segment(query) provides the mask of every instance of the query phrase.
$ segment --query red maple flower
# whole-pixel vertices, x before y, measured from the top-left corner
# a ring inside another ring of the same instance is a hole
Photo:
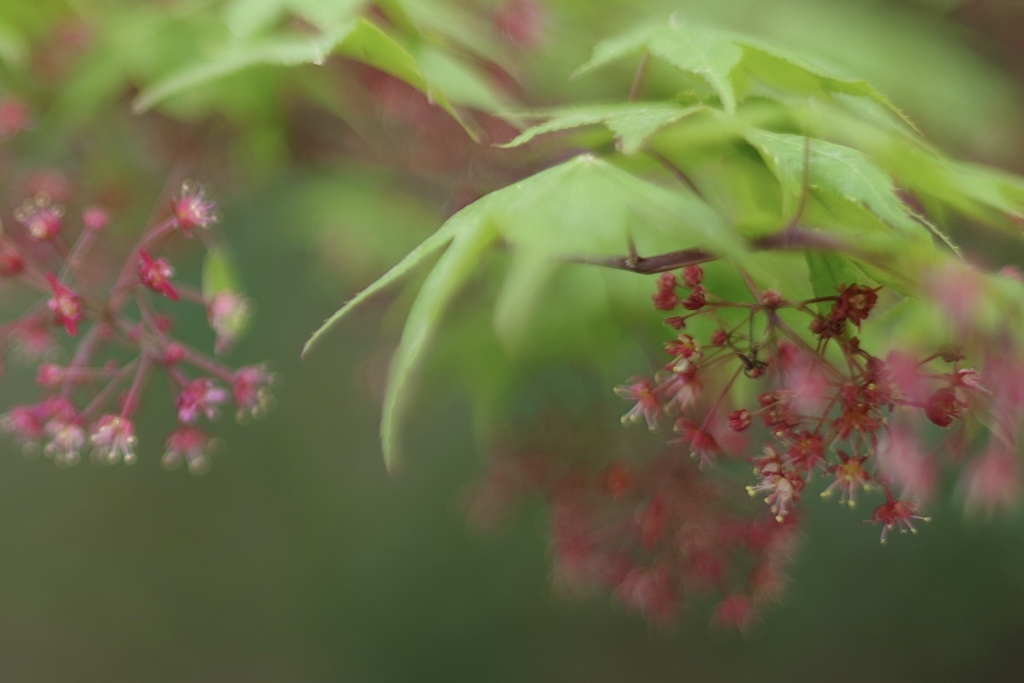
[[[166,260],[160,258],[153,260],[146,250],[140,250],[138,269],[140,281],[146,287],[175,301],[179,300],[179,294],[169,280],[174,274],[174,270]]]
[[[54,274],[48,272],[46,276],[54,295],[48,300],[47,305],[53,315],[54,324],[63,325],[70,335],[76,335],[78,323],[84,318],[84,312],[80,296],[70,288],[60,283]]]

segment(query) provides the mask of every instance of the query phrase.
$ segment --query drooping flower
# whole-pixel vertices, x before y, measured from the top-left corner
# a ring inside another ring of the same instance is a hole
[[[246,417],[259,417],[265,414],[273,403],[269,387],[274,378],[264,365],[244,366],[235,372],[232,384],[232,394],[237,410],[237,415],[240,420]]]
[[[208,420],[215,420],[219,415],[218,406],[228,401],[228,392],[208,378],[198,378],[188,383],[181,391],[177,400],[178,419],[182,423],[188,425],[194,424],[203,414]]]
[[[871,477],[864,468],[863,464],[867,460],[867,456],[852,457],[839,450],[840,463],[829,468],[835,479],[820,495],[827,498],[838,488],[841,492],[840,503],[847,503],[851,508],[856,506],[856,497],[858,490],[870,488]]]
[[[998,511],[1012,510],[1020,503],[1021,474],[1019,458],[1013,449],[995,439],[983,454],[969,464],[963,475],[962,482],[965,505],[966,509],[971,512],[982,511],[990,515]]]
[[[76,464],[80,458],[81,452],[87,441],[87,436],[77,411],[72,404],[65,399],[57,399],[45,402],[45,409],[49,415],[49,419],[45,422],[44,431],[48,439],[43,451],[53,458],[58,465],[69,465]]]
[[[45,413],[42,404],[33,406],[16,406],[6,413],[0,416],[0,429],[12,436],[25,452],[37,451],[44,432]]]
[[[251,314],[251,306],[248,300],[237,293],[229,291],[222,291],[211,298],[207,308],[207,313],[209,324],[216,334],[215,347],[215,353],[220,354],[225,353],[245,330]]]
[[[714,621],[721,626],[728,628],[736,628],[742,630],[748,626],[755,616],[755,610],[753,602],[749,596],[741,594],[734,594],[726,597],[719,603],[714,612]]]
[[[134,426],[130,420],[119,415],[109,414],[100,418],[93,426],[90,441],[93,446],[93,455],[99,462],[112,464],[122,460],[127,464],[133,464],[136,460],[135,447],[137,443],[137,439],[134,434]]]
[[[213,443],[202,430],[195,427],[181,426],[168,437],[166,444],[166,450],[161,461],[162,465],[169,469],[175,469],[184,462],[191,474],[204,474],[209,469],[209,456]]]
[[[25,227],[33,240],[40,241],[46,241],[54,238],[61,230],[64,211],[59,205],[53,204],[48,196],[40,194],[26,202],[14,212],[15,219]]]
[[[48,300],[47,305],[53,316],[54,324],[63,325],[70,335],[76,335],[78,323],[84,318],[84,312],[81,297],[70,288],[60,283],[54,274],[50,273],[46,276],[54,295]]]
[[[930,521],[930,517],[925,517],[914,514],[917,510],[918,504],[907,501],[890,498],[887,502],[880,505],[873,512],[870,523],[882,525],[881,538],[881,543],[885,543],[889,532],[896,528],[901,533],[911,532],[916,533],[917,531],[912,522],[913,519],[924,521]]]
[[[627,608],[640,612],[653,622],[668,623],[675,619],[678,593],[677,582],[672,580],[667,571],[658,567],[648,568],[644,567],[630,571],[615,589],[616,598]]]
[[[146,250],[139,250],[139,258],[138,271],[140,282],[148,288],[174,301],[179,300],[179,294],[169,280],[174,274],[174,270],[166,260],[161,258],[153,259]]]
[[[615,387],[614,392],[625,399],[635,401],[635,405],[620,419],[624,425],[637,422],[644,419],[651,430],[655,429],[662,413],[661,405],[654,391],[654,387],[651,381],[644,377],[632,377],[629,384]]]
[[[770,446],[765,448],[767,457],[760,459],[764,462],[757,468],[756,473],[760,478],[758,484],[746,487],[747,492],[752,497],[762,493],[767,494],[764,500],[777,522],[783,522],[794,504],[799,502],[801,492],[804,487],[805,483],[801,477],[794,473],[786,471],[780,459]]]
[[[888,433],[881,438],[876,451],[876,455],[881,473],[893,483],[902,487],[903,494],[918,500],[928,499],[932,494],[938,482],[938,475],[933,460],[924,453],[912,427],[901,425],[897,425],[890,429]]]

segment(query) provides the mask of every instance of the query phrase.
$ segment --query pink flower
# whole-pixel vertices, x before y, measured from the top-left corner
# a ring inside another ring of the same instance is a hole
[[[804,487],[804,480],[795,474],[784,470],[780,463],[776,460],[767,462],[758,468],[757,473],[760,477],[758,485],[745,487],[748,493],[752,497],[762,493],[768,493],[764,500],[777,522],[783,522],[794,504],[800,501],[800,492]]]
[[[911,532],[916,534],[916,530],[911,520],[916,519],[929,522],[931,518],[920,516],[915,514],[918,505],[912,502],[890,498],[889,500],[876,508],[873,513],[870,523],[882,524],[881,543],[885,544],[888,532],[896,528],[901,533]]]
[[[0,138],[5,138],[13,135],[19,131],[28,129],[31,124],[31,120],[29,107],[23,100],[7,97],[0,100]]]
[[[629,572],[615,590],[615,595],[622,604],[645,615],[649,620],[664,623],[672,621],[676,615],[677,586],[665,570],[654,568],[639,568]]]
[[[268,387],[273,381],[273,375],[269,373],[264,365],[258,366],[245,366],[235,372],[232,384],[232,394],[239,419],[246,417],[259,417],[266,413],[272,404],[272,398]]]
[[[166,451],[161,461],[163,465],[169,469],[177,468],[184,462],[191,474],[203,474],[209,469],[209,454],[213,443],[202,430],[194,427],[184,426],[174,431],[166,441]]]
[[[44,241],[54,238],[60,231],[62,226],[63,208],[52,203],[47,195],[38,195],[33,199],[27,201],[14,212],[15,219],[25,227],[33,240]]]
[[[629,380],[630,384],[615,387],[615,393],[628,400],[635,401],[635,405],[620,419],[624,425],[637,422],[644,419],[651,430],[655,429],[662,413],[660,402],[654,392],[654,387],[649,379],[642,377],[634,377]]]
[[[938,478],[933,461],[921,449],[913,429],[905,426],[891,428],[890,432],[881,438],[877,448],[876,455],[880,470],[883,475],[902,487],[903,494],[919,500],[928,499],[934,491]]]
[[[1020,484],[1020,466],[1019,459],[1014,450],[998,441],[993,441],[986,452],[969,464],[963,475],[962,483],[966,508],[970,511],[982,511],[990,515],[998,511],[1012,510],[1019,504]]]
[[[71,403],[64,399],[54,399],[43,404],[50,415],[46,422],[44,428],[48,441],[44,449],[45,453],[53,458],[58,465],[69,465],[76,464],[80,458],[80,454],[87,441],[86,433],[80,422],[78,412]]]
[[[170,278],[174,275],[174,270],[165,259],[152,259],[146,250],[139,250],[139,257],[138,272],[141,283],[148,288],[174,301],[179,300],[179,294],[170,282]]]
[[[209,324],[216,334],[215,349],[216,354],[225,353],[242,333],[248,323],[251,311],[249,302],[239,294],[228,291],[223,291],[213,296],[208,304],[207,313]]]
[[[63,325],[70,335],[75,335],[77,331],[77,325],[85,317],[80,296],[71,289],[59,282],[54,274],[50,273],[46,276],[54,295],[48,300],[47,305],[53,316],[54,324]]]
[[[743,629],[749,625],[755,615],[753,600],[748,596],[737,593],[724,598],[717,606],[714,613],[714,621],[723,627]]]
[[[22,360],[31,363],[50,358],[56,356],[56,343],[49,327],[44,324],[42,319],[35,317],[26,320],[15,328],[11,333],[15,353]]]
[[[842,492],[839,503],[847,503],[851,508],[856,506],[856,496],[858,489],[869,489],[871,478],[862,465],[868,456],[851,457],[840,451],[838,455],[840,459],[840,464],[832,466],[829,470],[834,476],[834,481],[820,495],[824,497],[829,497],[837,487]]]
[[[134,427],[131,421],[118,415],[109,414],[100,418],[93,426],[90,440],[93,446],[93,455],[98,461],[111,464],[121,460],[128,464],[133,464],[136,460],[135,447],[137,443],[137,439],[134,434]]]
[[[82,215],[82,222],[87,229],[95,231],[101,231],[108,225],[110,218],[109,214],[104,208],[97,206],[90,206],[83,210]]]
[[[25,269],[25,259],[15,246],[4,240],[0,240],[0,276],[7,277],[13,277],[18,275]]]
[[[220,415],[217,407],[228,400],[228,392],[208,378],[198,378],[188,383],[179,394],[177,401],[178,420],[182,423],[188,425],[194,424],[203,414],[208,420],[215,420]]]
[[[172,210],[177,224],[188,237],[195,228],[206,228],[217,222],[216,203],[206,196],[205,188],[200,184],[190,181],[185,181],[182,185],[179,195],[172,201]]]
[[[0,429],[14,437],[15,442],[21,445],[23,451],[30,452],[38,449],[41,440],[44,433],[44,424],[46,417],[46,412],[42,404],[34,406],[16,406],[0,417]]]

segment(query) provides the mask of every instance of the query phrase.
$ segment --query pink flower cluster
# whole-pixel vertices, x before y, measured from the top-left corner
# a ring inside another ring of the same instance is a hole
[[[262,414],[269,407],[272,376],[264,364],[232,368],[175,338],[173,309],[188,302],[204,306],[217,337],[217,353],[229,347],[239,329],[232,321],[246,305],[239,294],[225,290],[207,298],[197,289],[175,282],[175,270],[167,259],[154,251],[177,233],[189,237],[217,223],[216,206],[201,186],[189,181],[173,199],[169,217],[145,231],[119,267],[109,268],[110,260],[94,248],[111,219],[102,207],[87,207],[81,213],[77,233],[71,238],[65,208],[41,194],[28,199],[14,213],[14,228],[0,235],[0,287],[36,298],[19,317],[0,325],[0,369],[9,349],[38,367],[36,382],[44,394],[36,403],[15,406],[0,417],[0,427],[28,452],[41,451],[61,465],[76,464],[87,451],[97,463],[136,462],[137,439],[134,421],[151,378],[164,374],[173,396],[178,426],[167,439],[163,463],[171,467],[184,463],[193,474],[207,469],[212,441],[199,424],[217,419],[222,408],[232,402],[239,417]],[[67,343],[74,345],[65,362],[56,363]],[[157,306],[158,299],[168,299],[169,305]]]
[[[543,496],[550,506],[550,536],[556,587],[575,594],[597,588],[609,591],[618,603],[660,625],[671,624],[685,605],[710,595],[717,600],[713,620],[724,626],[743,628],[751,622],[760,606],[777,598],[787,581],[786,572],[799,540],[799,525],[795,514],[778,523],[761,508],[752,510],[748,500],[724,482],[703,476],[697,463],[678,450],[644,458],[619,459],[606,466],[583,462],[568,464],[554,456],[505,456],[478,488],[471,502],[477,518],[498,502],[529,494]]]
[[[635,377],[615,391],[634,403],[622,422],[645,421],[652,430],[670,419],[679,437],[670,442],[684,447],[706,467],[721,457],[744,458],[752,463],[757,481],[746,488],[751,496],[761,496],[778,522],[783,522],[799,507],[803,494],[817,476],[822,497],[839,491],[841,501],[853,507],[863,491],[880,490],[885,497],[867,521],[881,525],[883,543],[891,530],[916,532],[917,508],[934,494],[942,465],[960,467],[969,506],[993,508],[1012,505],[1017,486],[1016,455],[1020,445],[1016,427],[1024,418],[1024,396],[1009,388],[1024,381],[1024,368],[1005,354],[987,353],[984,373],[964,365],[963,353],[953,348],[923,356],[890,349],[883,358],[864,349],[857,334],[877,304],[881,288],[850,284],[839,287],[836,295],[790,302],[775,290],[753,291],[753,303],[720,300],[706,290],[700,266],[689,266],[680,280],[670,273],[660,276],[653,300],[659,311],[686,311],[665,321],[680,333],[664,347],[670,359],[653,378]],[[966,459],[967,425],[989,427],[989,447],[983,455]],[[742,375],[755,382],[756,405],[726,408]],[[698,316],[713,321],[714,329],[705,345],[683,332]],[[925,421],[954,432],[926,447]],[[806,332],[801,333],[795,320],[804,317]]]
[[[622,603],[656,622],[668,622],[696,596],[711,593],[717,601],[714,621],[742,628],[781,590],[806,512],[805,497],[812,491],[853,507],[868,496],[879,496],[866,522],[880,526],[883,544],[893,532],[916,532],[924,517],[918,511],[934,497],[945,471],[957,473],[967,508],[991,512],[1015,506],[1019,495],[1020,425],[1024,423],[1024,360],[1004,330],[971,344],[924,354],[889,348],[882,355],[869,351],[860,339],[884,293],[881,288],[847,283],[831,295],[792,301],[776,290],[758,290],[750,283],[750,298],[718,297],[698,265],[659,275],[652,301],[676,334],[664,344],[665,362],[652,376],[634,376],[614,391],[632,404],[621,422],[673,430],[666,452],[601,465],[527,456],[500,459],[474,499],[473,515],[486,520],[506,503],[524,495],[539,494],[551,505],[550,530],[558,584],[567,588],[602,586]],[[736,463],[753,468],[753,480],[735,482]]]

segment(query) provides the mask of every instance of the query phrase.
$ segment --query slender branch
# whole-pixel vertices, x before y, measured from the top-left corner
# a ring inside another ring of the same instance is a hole
[[[705,249],[695,247],[664,253],[649,257],[642,257],[633,252],[626,256],[601,257],[597,256],[571,256],[564,258],[566,262],[594,265],[643,274],[655,274],[693,265],[717,260],[719,256]],[[839,251],[866,257],[870,255],[832,235],[799,227],[792,227],[780,233],[751,239],[749,245],[755,250],[816,249],[828,251]],[[882,258],[879,254],[869,254],[873,257]]]

